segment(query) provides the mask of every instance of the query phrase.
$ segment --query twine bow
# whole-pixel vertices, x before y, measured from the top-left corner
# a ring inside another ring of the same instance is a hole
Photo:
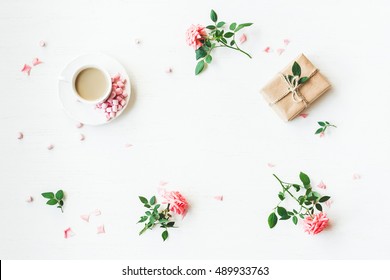
[[[302,94],[300,93],[299,88],[299,87],[303,85],[299,83],[299,77],[297,76],[293,76],[290,81],[287,76],[281,73],[282,76],[286,82],[288,86],[288,90],[287,94],[291,92],[292,94],[292,98],[295,103],[298,103],[303,101],[306,108],[308,106],[308,102]]]

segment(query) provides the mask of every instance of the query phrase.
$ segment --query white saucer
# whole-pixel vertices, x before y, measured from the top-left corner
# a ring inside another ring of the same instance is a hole
[[[126,104],[124,105],[122,110],[117,113],[115,118],[111,118],[108,122],[104,112],[100,109],[95,109],[95,105],[90,105],[82,103],[76,100],[74,95],[72,92],[72,87],[71,83],[59,80],[59,98],[66,113],[73,119],[87,125],[99,125],[108,123],[120,116],[127,106],[129,102],[131,94],[131,82],[125,69],[118,61],[113,58],[103,54],[98,53],[96,54],[88,54],[80,56],[71,61],[61,72],[60,77],[70,78],[75,71],[77,69],[84,65],[92,64],[96,64],[106,69],[107,72],[112,76],[119,73],[124,78],[127,80],[125,90],[128,95],[126,98]]]

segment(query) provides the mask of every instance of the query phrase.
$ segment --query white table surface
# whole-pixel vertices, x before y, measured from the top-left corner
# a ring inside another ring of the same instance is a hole
[[[0,82],[1,86],[0,135],[0,259],[336,259],[381,259],[390,257],[389,184],[390,164],[389,88],[390,38],[389,1],[314,1],[310,0],[236,1],[179,1],[71,0],[65,1],[1,0],[0,5]],[[62,110],[57,97],[57,78],[62,68],[75,56],[96,51],[103,52],[119,60],[126,68],[133,84],[132,103],[120,118],[106,126],[77,128]],[[308,110],[309,116],[285,123],[278,118],[259,94],[259,88],[301,52],[305,53],[333,84],[333,89]],[[272,172],[287,180],[296,181],[299,171],[307,172],[316,184],[323,180],[328,187],[325,193],[332,196],[334,203],[328,211],[332,227],[317,236],[309,236],[289,221],[269,230],[266,217],[277,202],[278,184],[272,176]],[[185,31],[191,23],[209,24],[209,12],[212,7],[216,10],[221,20],[255,23],[245,31],[249,40],[241,46],[253,55],[252,61],[238,53],[223,49],[215,50],[213,63],[201,76],[194,76],[195,60],[193,50],[185,44]],[[180,190],[192,206],[185,220],[179,220],[179,228],[171,230],[169,240],[162,243],[159,229],[138,237],[141,226],[136,223],[143,210],[137,195],[153,196],[163,180],[168,190]],[[61,188],[66,191],[65,213],[47,205],[39,193]],[[327,120],[339,126],[323,138],[314,135],[319,120]],[[29,63],[37,56],[45,63],[32,69],[30,77],[19,71],[25,63]],[[292,41],[282,55],[262,52],[265,47],[280,48],[286,38]],[[97,208],[103,212],[87,224],[78,217]],[[65,240],[62,231],[70,226],[77,235]],[[106,234],[96,235],[96,226],[105,224]],[[212,198],[216,195],[224,195],[223,203]],[[45,48],[38,47],[40,39],[48,42]],[[26,135],[22,141],[17,139],[18,130]],[[361,180],[352,180],[353,173],[361,174]],[[81,132],[87,137],[83,143],[78,140]],[[24,202],[30,194],[34,199],[33,203]],[[46,148],[50,143],[56,146],[50,152]],[[174,73],[164,73],[171,66]],[[269,161],[277,166],[268,168]],[[142,44],[133,43],[138,38]]]

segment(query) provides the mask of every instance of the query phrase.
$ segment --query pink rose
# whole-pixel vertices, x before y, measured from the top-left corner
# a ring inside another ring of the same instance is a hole
[[[179,215],[183,215],[183,217],[184,217],[188,209],[188,203],[186,199],[182,196],[180,192],[176,191],[172,191],[168,192],[164,190],[161,191],[161,196],[165,199],[164,204],[168,204],[170,205],[170,209],[169,210]]]
[[[329,218],[327,218],[326,214],[322,212],[318,214],[313,215],[313,217],[309,216],[304,220],[304,231],[312,235],[320,233],[322,231],[328,226]]]
[[[191,25],[191,27],[187,30],[186,35],[186,41],[188,45],[193,47],[196,50],[202,46],[204,42],[204,40],[207,36],[207,33],[204,27],[200,25]]]

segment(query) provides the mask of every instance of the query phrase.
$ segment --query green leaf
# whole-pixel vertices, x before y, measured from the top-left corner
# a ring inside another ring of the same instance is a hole
[[[277,213],[282,217],[288,216],[286,209],[282,207],[277,207]]]
[[[314,192],[311,193],[317,198],[320,198],[321,196],[319,193],[314,191]]]
[[[203,71],[204,67],[204,62],[205,61],[201,60],[197,63],[195,70],[195,75],[197,75],[201,73]]]
[[[305,173],[301,172],[300,171],[300,176],[299,174],[300,179],[304,186],[306,186],[310,185],[310,178]]]
[[[242,23],[244,24],[239,24],[235,30],[235,32],[237,32],[243,28],[246,27],[250,26],[254,23]]]
[[[294,76],[296,76],[300,77],[301,73],[301,68],[299,64],[295,61],[292,67],[292,72]]]
[[[323,127],[326,126],[325,122],[319,121],[321,122],[318,122],[319,125]]]
[[[138,222],[138,223],[142,223],[146,221],[148,218],[147,216],[142,216]]]
[[[285,197],[284,193],[280,192],[279,192],[278,196],[281,201],[282,201],[286,198]]]
[[[224,38],[220,38],[220,39],[223,43],[227,44],[227,40]]]
[[[147,211],[145,213],[147,216],[151,216],[153,214],[149,211]]]
[[[230,43],[230,46],[232,46],[236,43],[235,42],[233,39]]]
[[[164,242],[168,237],[168,235],[169,235],[167,230],[166,230],[164,232],[163,230],[162,236]]]
[[[154,205],[156,202],[156,198],[154,195],[150,200],[150,202],[149,200],[150,205]]]
[[[148,208],[152,207],[147,203],[145,205],[144,203],[144,207]]]
[[[209,25],[205,27],[210,30],[214,30],[216,27],[213,25]]]
[[[298,214],[297,210],[293,209],[293,212],[296,214]]]
[[[321,204],[317,204],[319,203],[315,204],[315,207],[318,209],[316,210],[322,211],[322,207]]]
[[[320,198],[319,201],[321,203],[328,201],[330,198],[330,196],[324,196]]]
[[[275,213],[273,212],[269,215],[268,220],[268,224],[270,228],[272,228],[276,226],[278,218],[277,217]]]
[[[319,133],[323,132],[324,129],[322,128],[320,128],[316,130],[315,134],[319,134]]]
[[[302,205],[305,201],[305,197],[304,196],[300,196],[298,199],[300,205]]]
[[[237,23],[232,23],[229,28],[230,30],[234,31],[236,29],[237,25]]]
[[[55,205],[59,202],[55,199],[49,199],[46,204],[51,205]]]
[[[290,216],[284,216],[279,219],[281,220],[286,220],[290,219]]]
[[[297,184],[294,184],[292,185],[296,191],[297,192],[299,192],[301,186]]]
[[[207,40],[206,39],[205,44],[209,49],[210,47],[211,49],[212,45],[210,41],[211,40]]]
[[[230,38],[234,36],[234,33],[232,32],[228,32],[224,34],[225,39],[226,38]]]
[[[202,47],[198,48],[195,52],[196,56],[196,60],[198,60],[206,56],[207,54],[207,52],[203,49],[205,48]]]
[[[52,192],[48,192],[40,194],[45,198],[51,199],[55,197],[54,193]]]
[[[295,215],[292,219],[293,222],[296,226],[298,222],[298,219]]]
[[[169,222],[165,225],[168,227],[173,227],[175,223],[176,222],[171,221],[173,222]]]
[[[210,64],[212,61],[212,57],[213,56],[209,55],[205,58],[206,63]]]
[[[63,200],[60,200],[59,203],[60,207],[64,205],[64,204]]]
[[[148,201],[145,197],[139,196],[140,201],[144,204],[147,204],[148,202]]]
[[[217,27],[220,28],[224,26],[225,24],[226,23],[222,21],[217,23]]]
[[[310,79],[307,77],[303,77],[299,79],[298,84],[302,84],[308,81]]]
[[[300,214],[298,215],[302,218],[300,219],[305,219],[304,215],[303,214]]]
[[[328,125],[329,125],[331,124],[327,121],[324,122]]]
[[[292,81],[294,77],[295,76],[289,75],[288,74],[288,79],[291,84],[292,82]]]
[[[213,10],[211,10],[210,15],[210,17],[213,22],[217,22],[218,18],[216,12]]]
[[[64,194],[63,190],[59,190],[55,195],[56,199],[58,200],[62,200],[64,198]]]

